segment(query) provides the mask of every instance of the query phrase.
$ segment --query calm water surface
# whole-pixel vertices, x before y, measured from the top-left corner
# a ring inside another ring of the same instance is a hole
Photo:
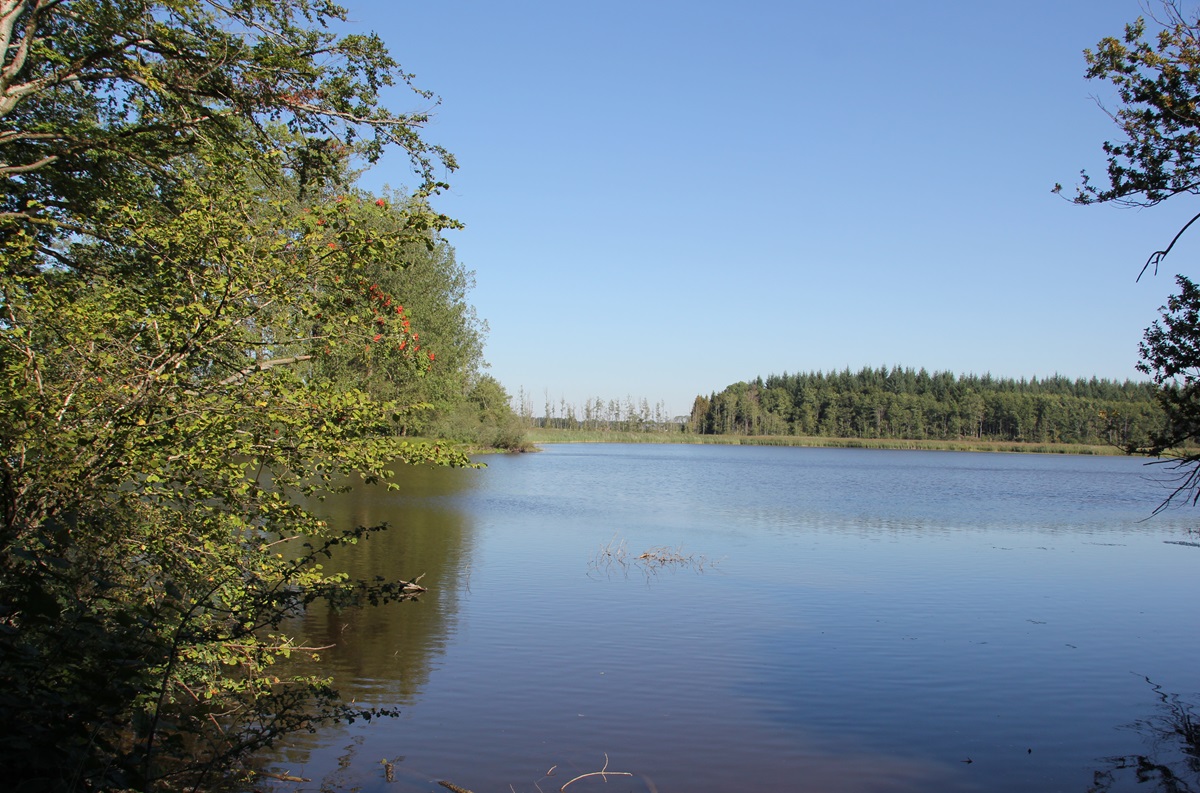
[[[1128,458],[708,446],[560,445],[531,456],[488,457],[485,471],[406,471],[398,493],[364,488],[322,508],[343,522],[394,526],[336,563],[355,573],[424,578],[431,591],[418,602],[352,613],[313,612],[292,628],[309,642],[337,644],[323,659],[346,697],[403,710],[399,718],[301,736],[269,761],[274,770],[313,779],[299,790],[434,791],[441,778],[473,791],[551,792],[578,775],[607,768],[632,776],[586,777],[568,791],[1016,791],[1146,790],[1132,767],[1138,754],[1169,767],[1195,788],[1200,781],[1170,736],[1173,697],[1200,703],[1200,641],[1196,613],[1200,547],[1188,546],[1195,513],[1174,510],[1145,521],[1164,493],[1157,469]],[[663,546],[685,558],[682,564],[655,570],[636,556]],[[387,783],[380,758],[394,762],[395,780]],[[624,562],[602,554],[625,549]]]

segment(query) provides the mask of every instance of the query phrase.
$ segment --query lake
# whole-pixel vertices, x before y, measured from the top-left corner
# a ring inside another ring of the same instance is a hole
[[[355,575],[418,576],[430,590],[419,601],[339,614],[315,609],[290,628],[311,644],[332,644],[322,663],[348,699],[402,709],[399,717],[296,736],[267,763],[270,770],[311,779],[307,784],[276,783],[280,790],[442,791],[438,779],[475,791],[652,791],[1069,791],[1154,789],[1166,773],[1200,786],[1200,759],[1182,754],[1174,730],[1200,700],[1199,576],[1194,509],[1173,509],[1148,517],[1166,493],[1163,468],[1134,458],[724,446],[566,444],[528,455],[485,457],[485,470],[414,469],[402,472],[399,492],[365,487],[320,506],[332,519],[351,524],[389,523],[392,528],[334,562]]]

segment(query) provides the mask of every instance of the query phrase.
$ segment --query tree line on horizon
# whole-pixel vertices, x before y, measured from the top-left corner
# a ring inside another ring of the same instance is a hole
[[[697,396],[683,431],[699,434],[823,436],[827,437],[932,440],[974,439],[992,441],[1113,445],[1133,449],[1164,427],[1165,417],[1154,383],[1062,377],[1020,379],[911,369],[895,366],[833,372],[786,373],[735,383],[718,392]]]
[[[678,431],[686,417],[669,415],[665,401],[659,400],[652,404],[645,396],[637,399],[628,394],[625,398],[605,399],[599,396],[586,399],[581,406],[560,396],[557,400],[551,397],[548,388],[544,393],[544,405],[542,415],[536,415],[531,394],[521,386],[513,400],[512,408],[523,427],[534,428],[588,431],[618,431],[631,432]]]

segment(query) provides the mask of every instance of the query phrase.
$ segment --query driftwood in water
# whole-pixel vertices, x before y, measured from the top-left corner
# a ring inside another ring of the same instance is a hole
[[[472,791],[453,784],[447,781],[441,780],[438,784],[456,793],[472,793]]]
[[[262,771],[258,771],[255,775],[265,777],[287,782],[310,782],[312,779],[286,774],[279,774]]]
[[[425,587],[420,585],[419,581],[425,576],[425,572],[409,582],[403,582],[401,590],[404,594],[417,594],[429,591]]]

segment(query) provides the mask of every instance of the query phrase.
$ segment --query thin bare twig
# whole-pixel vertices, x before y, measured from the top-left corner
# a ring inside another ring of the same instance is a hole
[[[1139,281],[1148,268],[1153,264],[1154,268],[1154,274],[1157,275],[1159,265],[1172,249],[1176,243],[1193,223],[1200,219],[1200,214],[1197,214],[1180,229],[1170,243],[1165,249],[1155,252],[1150,256],[1135,280]]]
[[[601,776],[606,779],[608,775],[621,776],[634,776],[629,772],[613,772],[607,771],[609,760],[607,753],[605,753],[605,762],[603,767],[600,771],[594,772],[589,772],[578,776],[565,783],[560,789],[560,793],[566,789],[570,784],[581,779],[594,776]]]

